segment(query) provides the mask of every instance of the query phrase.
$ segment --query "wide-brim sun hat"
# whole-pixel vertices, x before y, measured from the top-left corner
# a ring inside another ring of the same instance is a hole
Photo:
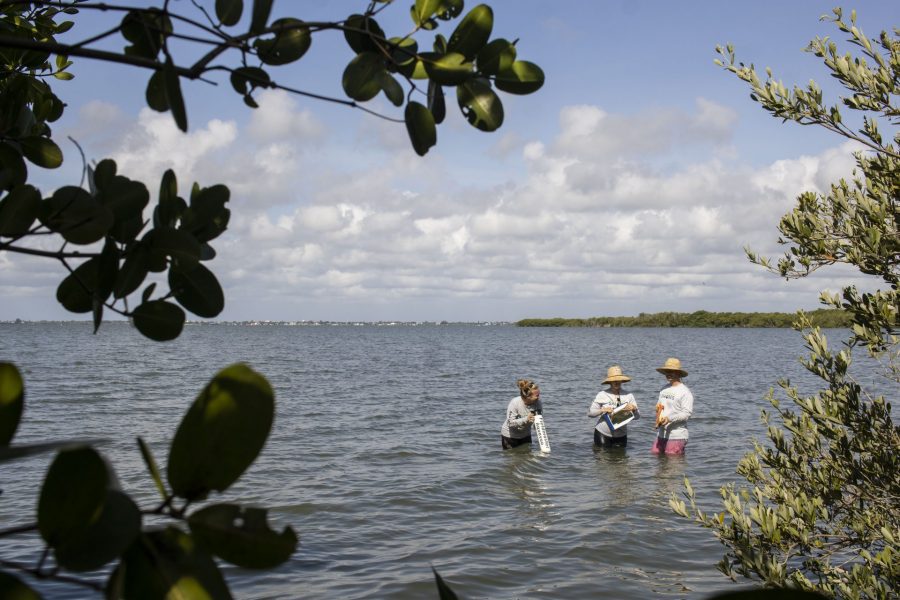
[[[659,372],[664,374],[667,372],[677,372],[683,377],[688,375],[688,372],[686,370],[682,369],[681,364],[679,359],[672,357],[667,358],[663,366],[656,369]]]
[[[602,384],[606,384],[614,382],[626,382],[631,380],[631,378],[625,375],[622,371],[621,367],[616,365],[608,368],[607,375],[606,379],[603,380]]]

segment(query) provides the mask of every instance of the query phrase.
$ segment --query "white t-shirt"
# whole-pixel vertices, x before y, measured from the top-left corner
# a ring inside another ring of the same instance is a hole
[[[607,391],[602,391],[597,394],[590,407],[588,413],[588,417],[597,417],[603,414],[601,409],[608,406],[614,408],[621,405],[632,403],[637,407],[636,402],[632,394],[615,395]],[[596,430],[608,437],[619,438],[627,436],[627,425],[611,431],[605,420],[601,417],[595,427]],[[634,412],[634,419],[640,418],[639,410],[636,408]]]
[[[688,431],[686,424],[693,411],[693,395],[685,384],[681,384],[676,386],[668,385],[660,391],[657,405],[663,406],[661,415],[667,417],[669,421],[666,426],[657,429],[657,437],[662,439],[683,440],[688,440]]]

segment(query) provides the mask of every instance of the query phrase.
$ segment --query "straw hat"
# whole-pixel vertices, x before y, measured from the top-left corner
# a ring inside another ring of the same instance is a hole
[[[608,368],[607,375],[606,379],[601,383],[605,384],[613,382],[626,382],[631,380],[631,378],[623,374],[621,367],[617,365],[615,365]]]
[[[668,371],[674,371],[679,372],[682,377],[687,376],[688,372],[682,369],[681,366],[680,360],[676,358],[667,358],[663,366],[656,369],[659,372],[663,374]]]

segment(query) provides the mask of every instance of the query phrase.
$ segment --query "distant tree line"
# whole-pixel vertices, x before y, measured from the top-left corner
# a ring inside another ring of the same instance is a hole
[[[790,313],[756,312],[752,313],[738,312],[719,312],[697,311],[692,313],[665,312],[657,313],[641,313],[635,317],[624,317],[558,318],[533,318],[520,320],[515,325],[523,327],[692,327],[715,328],[737,327],[746,328],[789,328],[797,319],[797,315]],[[807,313],[814,325],[823,328],[848,328],[852,326],[850,314],[840,309],[818,309]]]

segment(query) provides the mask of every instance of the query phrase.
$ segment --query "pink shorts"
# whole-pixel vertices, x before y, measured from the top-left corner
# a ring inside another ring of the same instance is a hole
[[[670,439],[656,438],[651,448],[651,454],[683,454],[688,440],[684,439]]]

